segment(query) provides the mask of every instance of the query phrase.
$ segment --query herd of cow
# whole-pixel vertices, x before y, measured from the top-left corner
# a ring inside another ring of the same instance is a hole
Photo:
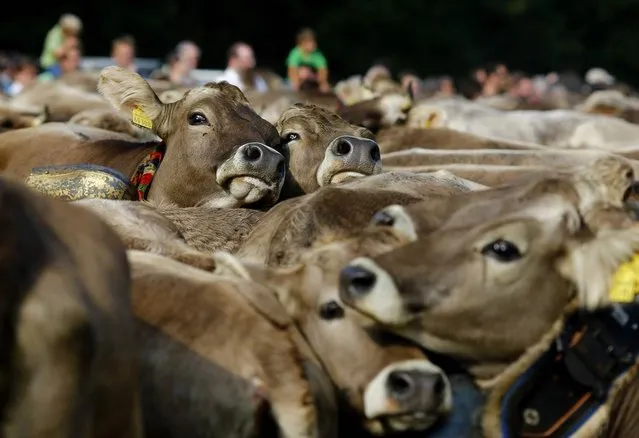
[[[639,436],[638,315],[632,302],[639,291],[639,207],[635,180],[639,165],[639,104],[614,90],[574,97],[573,107],[538,110],[456,98],[415,100],[389,77],[377,77],[371,84],[350,80],[338,85],[334,95],[301,94],[282,90],[252,95],[224,82],[186,90],[110,66],[97,76],[85,75],[36,85],[12,99],[0,100],[0,307],[1,317],[0,404],[4,437],[181,438],[280,436],[285,438],[386,435],[437,436],[466,396],[455,388],[452,372],[471,376],[484,400],[455,437]]]

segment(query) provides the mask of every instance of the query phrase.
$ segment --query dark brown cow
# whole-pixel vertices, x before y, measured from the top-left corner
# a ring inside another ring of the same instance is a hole
[[[169,104],[162,104],[147,83],[137,74],[115,67],[103,69],[99,88],[115,107],[130,114],[135,110],[141,110],[155,133],[164,140],[163,144],[135,142],[128,137],[76,125],[47,124],[37,128],[18,130],[0,135],[0,170],[25,178],[33,167],[55,164],[90,163],[110,167],[129,177],[134,176],[141,162],[149,163],[152,151],[164,156],[154,176],[147,196],[149,200],[169,203],[184,207],[199,205],[214,207],[235,207],[247,205],[270,205],[277,201],[285,175],[284,157],[268,145],[277,146],[280,140],[275,128],[255,114],[237,87],[226,84],[214,84],[190,90],[181,101]]]
[[[3,323],[0,396],[2,413],[2,435],[8,437],[41,437],[142,438],[143,434],[139,405],[138,366],[129,294],[130,281],[127,261],[123,246],[115,234],[93,214],[63,202],[38,195],[5,178],[0,178],[0,269]]]

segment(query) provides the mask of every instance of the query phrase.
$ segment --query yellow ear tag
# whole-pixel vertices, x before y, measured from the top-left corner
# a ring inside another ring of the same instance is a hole
[[[151,119],[143,112],[144,111],[137,106],[132,112],[132,123],[136,124],[136,125],[144,127],[148,129],[152,129],[153,124]]]
[[[610,288],[608,292],[610,300],[614,302],[628,303],[633,302],[636,296],[639,295],[639,255],[635,255],[631,260],[621,265],[613,276]]]
[[[437,117],[438,116],[434,113],[431,113],[427,119],[423,122],[423,128],[430,128]]]

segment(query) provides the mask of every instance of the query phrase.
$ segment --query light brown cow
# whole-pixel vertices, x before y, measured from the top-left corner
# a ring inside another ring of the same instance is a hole
[[[18,95],[12,99],[11,106],[20,110],[27,110],[36,111],[42,108],[46,105],[49,111],[49,120],[53,122],[66,122],[76,114],[85,110],[92,109],[109,109],[110,105],[103,97],[96,93],[88,92],[79,88],[65,84],[59,81],[52,81],[50,82],[39,82],[32,85],[24,90]]]
[[[321,187],[341,182],[348,178],[377,174],[381,172],[381,157],[379,148],[371,132],[364,128],[349,124],[334,113],[316,105],[306,104],[296,104],[283,113],[275,125],[284,143],[283,153],[287,159],[288,169],[284,192],[290,197],[313,192]]]
[[[536,278],[535,290],[551,291],[553,304],[565,302],[570,288],[559,294],[569,280],[578,281],[579,295],[585,306],[592,308],[607,299],[598,295],[608,282],[600,271],[628,256],[627,252],[639,241],[639,229],[623,230],[621,234],[629,238],[625,245],[610,248],[611,258],[588,276],[590,283],[586,284],[584,278],[573,276],[584,275],[584,266],[570,263],[592,263],[595,259],[580,259],[589,248],[570,240],[580,238],[579,232],[593,239],[608,236],[610,217],[621,218],[614,226],[625,227],[631,224],[629,216],[621,209],[625,194],[630,186],[632,176],[620,171],[625,165],[609,160],[603,160],[592,166],[584,167],[581,172],[542,179],[501,196],[496,196],[455,211],[441,226],[412,243],[380,257],[374,262],[367,260],[352,263],[342,274],[342,297],[365,312],[391,324],[404,324],[396,318],[407,318],[411,312],[420,315],[435,309],[431,304],[451,298],[458,299],[468,289],[479,288],[491,294],[499,288],[490,286],[490,281],[509,286],[513,293],[503,294],[515,305],[531,304],[525,300],[513,300],[511,294],[524,294]],[[466,346],[463,351],[495,357],[516,350],[515,341],[508,341],[495,350],[484,345]],[[490,276],[483,282],[476,282],[473,275],[451,276],[450,260],[458,260],[465,269],[490,269]],[[538,328],[563,310],[563,306],[531,325],[529,332],[513,336],[520,341],[539,335]],[[372,291],[382,292],[381,286],[384,281],[389,306],[379,310],[374,303]],[[406,294],[406,298],[416,299],[414,308],[397,307],[395,290]],[[392,270],[392,281],[380,267],[382,263],[387,270]],[[419,280],[404,279],[405,275],[425,277]],[[472,305],[481,307],[482,300],[475,299]],[[428,266],[428,269],[413,269],[415,265]],[[446,274],[437,270],[437,266],[446,267]],[[590,257],[603,257],[595,251]],[[549,309],[530,308],[531,312]],[[419,299],[434,300],[423,304]],[[464,305],[459,311],[471,310]],[[373,271],[380,276],[364,274]],[[433,341],[441,350],[443,344]],[[462,244],[470,238],[470,246]],[[480,192],[486,197],[491,191]],[[453,334],[456,339],[461,342],[458,334]],[[614,255],[617,249],[622,255]],[[609,216],[607,210],[616,215]]]
[[[115,234],[93,214],[63,202],[38,195],[3,177],[0,181],[0,268],[3,328],[2,333],[2,435],[8,437],[62,437],[79,436],[95,438],[142,438],[143,434],[139,404],[138,367],[129,295],[130,279],[124,248]]]
[[[446,165],[453,164],[515,166],[567,166],[587,163],[599,157],[610,155],[609,152],[598,150],[562,150],[550,149],[544,150],[513,150],[483,149],[467,150],[463,149],[447,150],[415,149],[384,155],[384,164],[385,168]]]
[[[289,267],[269,268],[258,262],[239,259],[226,253],[215,253],[218,264],[215,272],[252,280],[272,288],[290,315],[295,321],[324,365],[337,388],[349,406],[364,417],[366,426],[372,433],[427,429],[437,418],[446,414],[451,407],[451,396],[449,382],[440,369],[426,359],[422,353],[411,346],[387,340],[376,331],[368,332],[359,327],[352,317],[352,312],[341,304],[338,294],[338,274],[341,267],[353,256],[371,256],[385,252],[407,242],[407,237],[385,228],[370,228],[353,238],[322,245],[301,256],[299,263]]]
[[[302,361],[306,360],[298,348],[301,339],[292,337],[289,319],[271,291],[255,283],[217,276],[158,255],[136,251],[129,251],[132,270],[132,299],[134,312],[137,319],[142,366],[143,407],[148,437],[193,437],[227,435],[251,438],[260,428],[259,422],[265,402],[270,405],[283,437],[296,438],[317,436],[317,417],[309,384],[303,375]],[[335,418],[321,418],[322,422],[335,423]]]
[[[163,144],[135,142],[128,137],[120,139],[117,134],[75,125],[46,124],[38,128],[18,130],[0,135],[0,170],[25,178],[33,167],[55,164],[88,163],[111,167],[129,178],[135,175],[141,162],[150,162],[149,154],[167,149],[147,193],[148,200],[171,203],[183,207],[198,205],[213,207],[235,207],[247,205],[271,205],[278,199],[285,174],[284,156],[268,145],[277,146],[280,140],[275,128],[252,111],[238,88],[227,84],[214,84],[190,90],[181,101],[170,104],[162,104],[147,83],[137,74],[115,67],[103,69],[99,90],[119,109],[130,113],[137,107],[142,109],[156,134],[164,140]]]
[[[460,210],[433,232],[410,244],[374,258],[356,258],[340,274],[340,295],[346,304],[359,310],[363,318],[371,318],[388,328],[429,348],[468,361],[469,370],[490,390],[489,404],[501,398],[504,385],[526,369],[539,354],[547,349],[574,298],[582,308],[596,309],[609,303],[608,290],[612,276],[619,266],[639,250],[639,229],[611,198],[565,181],[548,179],[528,189],[538,194],[518,201],[500,198]],[[492,415],[497,407],[491,404],[483,421],[484,435],[495,436],[498,427]]]
[[[21,111],[17,110],[6,104],[0,104],[0,133],[16,129],[21,129],[31,127],[38,126],[48,121],[49,116],[47,107],[45,106],[40,112]]]
[[[547,150],[546,146],[538,145],[531,143],[513,141],[481,136],[445,128],[434,128],[426,129],[403,126],[397,126],[381,130],[377,134],[377,139],[383,154],[416,148],[439,149],[495,149],[518,150]]]

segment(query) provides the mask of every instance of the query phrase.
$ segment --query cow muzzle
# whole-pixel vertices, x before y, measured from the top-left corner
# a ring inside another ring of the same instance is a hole
[[[381,154],[378,144],[373,140],[365,138],[349,136],[340,136],[333,140],[327,147],[324,158],[318,169],[316,177],[320,187],[328,185],[341,183],[351,178],[367,176],[381,173],[382,169]]]
[[[440,418],[450,412],[452,405],[452,390],[449,380],[441,369],[426,359],[415,359],[395,363],[388,366],[379,373],[366,387],[364,395],[364,409],[368,428],[374,433],[381,433],[424,430],[430,427]]]
[[[260,203],[271,205],[275,203],[279,197],[286,173],[286,165],[284,156],[272,148],[261,143],[253,142],[242,145],[236,150],[235,154],[218,167],[216,174],[216,182],[236,200],[238,206]]]
[[[414,315],[408,311],[398,288],[389,273],[368,257],[360,257],[353,260],[340,271],[339,280],[339,291],[340,299],[348,306],[365,316],[384,325],[391,326],[402,326],[414,319]]]

